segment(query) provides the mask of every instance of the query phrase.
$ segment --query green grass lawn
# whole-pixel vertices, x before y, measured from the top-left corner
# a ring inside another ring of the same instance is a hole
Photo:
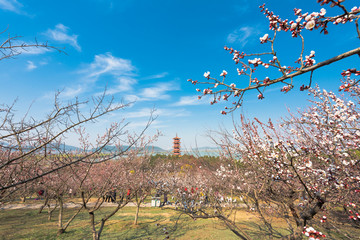
[[[164,239],[165,235],[163,229],[165,226],[170,234],[170,239],[237,239],[237,237],[220,222],[212,219],[198,220],[195,221],[184,215],[180,216],[177,212],[170,210],[162,210],[159,208],[141,208],[139,219],[139,223],[137,226],[133,225],[135,209],[135,207],[127,207],[121,210],[106,223],[104,230],[102,234],[102,239]],[[84,211],[76,218],[67,230],[67,232],[56,238],[57,228],[57,212],[54,212],[52,221],[48,221],[48,216],[46,211],[40,214],[35,210],[4,210],[0,211],[0,239],[92,239],[89,221],[88,213]],[[112,208],[103,208],[97,214],[97,220],[100,220],[101,216],[111,211]],[[65,218],[68,218],[73,210],[65,210]]]
[[[106,222],[104,230],[101,236],[104,239],[164,239],[165,236],[163,228],[166,227],[169,233],[170,239],[181,239],[185,240],[194,239],[238,239],[221,221],[214,219],[201,219],[196,221],[185,215],[181,215],[173,210],[156,208],[141,208],[139,216],[138,225],[133,225],[135,211],[135,207],[126,207],[122,209]],[[65,233],[57,237],[57,216],[58,212],[54,211],[52,220],[49,222],[47,211],[44,209],[43,213],[38,214],[38,210],[25,209],[17,209],[13,210],[0,210],[0,239],[4,240],[23,239],[69,239],[73,240],[82,239],[92,239],[89,217],[87,211],[82,211],[75,219]],[[231,218],[236,218],[237,225],[247,233],[252,239],[269,239],[265,232],[260,220],[254,213],[243,210],[239,210]],[[273,218],[272,225],[285,236],[290,233],[283,228],[287,226],[282,220]],[[98,221],[105,215],[111,211],[114,207],[105,207],[96,212],[96,221]],[[343,239],[333,229],[328,231],[330,231],[327,239]],[[66,221],[74,211],[74,209],[65,209],[64,218]],[[356,239],[360,239],[360,233],[354,235]]]

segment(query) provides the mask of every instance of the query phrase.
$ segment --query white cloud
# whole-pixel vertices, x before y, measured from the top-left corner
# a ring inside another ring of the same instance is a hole
[[[126,116],[124,116],[128,119],[129,118],[137,118],[148,117],[150,116],[152,111],[154,110],[150,108],[144,108],[134,112],[130,112],[126,113]],[[158,110],[156,110],[155,115],[158,115]]]
[[[161,83],[157,83],[155,86],[147,88],[142,89],[140,95],[142,98],[142,100],[160,100],[169,99],[170,97],[170,95],[166,94],[166,92],[175,90],[179,90],[179,88],[178,84],[175,83],[177,82],[159,82]]]
[[[230,43],[239,43],[244,47],[248,42],[251,37],[256,36],[260,33],[260,31],[252,27],[246,26],[235,30],[227,36],[227,41]]]
[[[89,72],[89,77],[97,77],[104,74],[108,74],[120,76],[131,76],[135,74],[133,72],[136,68],[132,65],[130,60],[115,57],[110,53],[108,52],[104,54],[95,55],[94,61],[84,70]]]
[[[168,74],[168,72],[164,72],[162,73],[153,75],[143,78],[143,80],[145,80],[158,79],[166,77]]]
[[[137,95],[133,94],[129,94],[125,96],[124,95],[124,100],[127,101],[133,102],[133,101],[137,102],[144,101],[165,100],[170,98],[171,97],[167,92],[171,91],[175,91],[180,89],[179,84],[175,81],[171,81],[173,82],[159,82],[152,86],[153,87],[144,88],[138,91],[139,92]]]
[[[192,95],[194,96],[185,96],[181,97],[179,101],[173,105],[178,106],[184,106],[195,105],[199,105],[209,103],[207,102],[206,101],[206,97],[204,97],[199,100],[197,95]]]
[[[133,122],[129,122],[128,128],[131,129],[138,129],[138,128],[142,129],[149,124],[147,120],[144,121]],[[151,124],[151,128],[154,129],[156,129],[166,127],[166,124],[165,126],[164,122],[158,120],[154,120]]]
[[[72,99],[78,96],[85,91],[85,90],[84,86],[80,85],[72,87],[67,87],[62,90],[60,90],[56,92],[51,91],[44,94],[41,98],[47,101],[49,100],[53,100],[55,95],[59,95],[57,94],[60,93],[59,98],[63,100]]]
[[[120,92],[131,91],[133,90],[133,86],[138,82],[134,77],[136,68],[132,65],[131,61],[126,59],[115,57],[109,52],[104,54],[95,55],[93,63],[88,64],[81,70],[78,72],[85,75],[85,80],[88,82],[96,82],[100,77],[105,76],[110,76],[113,80],[115,82],[115,86],[111,85],[108,89],[107,94],[115,94]]]
[[[62,91],[61,96],[65,98],[69,98],[77,96],[85,92],[91,91],[91,90],[96,88],[95,84],[101,77],[106,76],[112,80],[112,81],[108,83],[106,94],[112,95],[121,92],[126,92],[130,93],[133,91],[133,87],[138,81],[134,78],[135,74],[134,72],[136,68],[132,65],[130,60],[115,57],[110,53],[103,54],[95,55],[93,62],[90,63],[83,66],[81,70],[77,71],[78,74],[80,74],[80,81],[76,83],[66,86],[64,90]],[[137,96],[128,94],[128,95],[124,97],[124,101],[131,102],[138,100]],[[97,93],[93,93],[95,97],[103,94],[103,92],[99,92]],[[46,62],[40,62],[40,64],[46,64]],[[104,85],[100,86],[104,88]]]
[[[0,8],[6,10],[14,12],[19,14],[20,12],[21,14],[21,8],[24,6],[16,0],[0,0]]]
[[[83,92],[84,90],[85,89],[81,86],[77,86],[79,87],[71,88],[69,87],[65,88],[65,90],[61,92],[61,97],[66,98],[73,98],[77,96]]]
[[[27,70],[31,70],[30,71],[38,67],[31,61],[27,61]]]
[[[46,60],[42,60],[44,61],[40,61],[39,64],[43,66],[48,64],[48,61]]]
[[[61,43],[69,44],[74,47],[77,51],[81,51],[81,48],[77,41],[78,35],[72,34],[73,35],[68,34],[69,28],[66,26],[60,23],[55,26],[55,29],[48,29],[45,33],[45,35],[52,39]]]
[[[125,95],[124,97],[124,101],[129,102],[135,102],[140,100],[141,99],[137,96],[135,95],[131,95],[131,94],[129,95]]]
[[[132,90],[133,86],[133,85],[137,83],[137,80],[133,78],[127,77],[119,77],[118,79],[119,83],[117,86],[109,88],[107,91],[107,94],[115,94],[121,92],[129,91]]]
[[[189,112],[184,109],[171,109],[165,108],[159,109],[143,108],[139,110],[138,111],[127,113],[125,117],[128,119],[129,118],[141,118],[146,117],[148,118],[153,110],[155,110],[153,114],[153,116],[157,116],[161,117],[166,116],[176,117],[183,116],[188,116],[189,114]]]
[[[170,98],[170,95],[164,93],[168,90],[163,87],[160,88],[156,87],[149,87],[151,88],[147,88],[143,89],[141,95],[145,97],[147,99],[166,99]]]

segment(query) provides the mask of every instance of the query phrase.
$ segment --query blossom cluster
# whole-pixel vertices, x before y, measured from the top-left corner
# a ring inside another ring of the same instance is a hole
[[[290,91],[293,87],[292,85],[285,85],[287,86],[283,86],[281,89],[281,92],[285,92],[286,93]]]
[[[265,4],[260,6],[261,10],[268,19],[270,24],[268,29],[276,31],[291,31],[293,37],[298,37],[303,29],[310,30],[321,28],[324,34],[328,34],[327,26],[328,22],[332,22],[336,25],[342,23],[340,24],[344,24],[348,22],[352,22],[356,17],[356,15],[359,11],[359,7],[353,7],[350,12],[339,16],[333,17],[325,17],[326,13],[326,9],[322,8],[319,12],[306,13],[302,13],[302,9],[295,8],[294,11],[295,17],[296,15],[298,19],[289,21],[288,19],[283,20],[272,12],[265,8]],[[262,43],[267,41],[267,37],[264,37],[260,39]],[[339,3],[335,5],[341,5]]]
[[[351,69],[344,70],[341,74],[341,75],[345,77],[350,77],[353,73],[355,76],[359,76],[360,75],[360,71],[359,71],[355,68]]]
[[[345,208],[353,208],[348,210],[349,218],[351,220],[356,221],[360,221],[360,214],[354,209],[357,209],[357,205],[355,203],[351,202],[347,204],[346,203]]]
[[[230,54],[233,54],[233,61],[234,59],[235,63],[239,63],[241,59],[242,59],[247,55],[243,52],[240,53],[239,51],[232,49],[234,48],[228,48],[226,45],[224,48],[227,52],[228,50]]]
[[[305,227],[303,233],[305,236],[309,237],[309,240],[314,240],[324,238],[327,236],[325,235],[321,232],[315,230],[314,228],[310,227]]]
[[[311,51],[310,55],[309,56],[305,56],[305,58],[304,62],[306,67],[314,65],[316,61],[315,62],[314,56],[315,58],[315,51]]]
[[[262,37],[260,37],[260,42],[261,44],[265,43],[270,40],[272,39],[270,37],[269,39],[269,34],[266,34]]]
[[[355,151],[360,144],[360,110],[358,106],[359,102],[353,100],[345,100],[336,96],[333,92],[329,92],[316,87],[308,91],[314,98],[309,109],[300,112],[282,124],[280,129],[276,128],[270,121],[266,124],[256,119],[253,123],[242,120],[241,126],[236,126],[232,137],[236,142],[223,150],[231,152],[230,156],[240,156],[240,162],[242,167],[238,181],[243,183],[235,185],[241,189],[265,189],[261,192],[263,201],[268,198],[276,201],[302,189],[303,193],[302,197],[296,199],[296,210],[298,215],[304,215],[316,202],[321,206],[328,203],[335,204],[352,201],[347,210],[351,222],[360,220],[358,207],[360,192],[359,158]],[[309,229],[305,232],[310,237],[319,237],[322,233]],[[322,215],[320,222],[324,223],[328,221],[328,216]],[[293,196],[286,200],[293,200]]]

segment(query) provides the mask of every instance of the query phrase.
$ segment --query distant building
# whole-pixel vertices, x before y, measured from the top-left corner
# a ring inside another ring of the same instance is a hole
[[[180,138],[176,135],[177,136],[173,138],[173,154],[179,156],[181,155],[180,146]]]

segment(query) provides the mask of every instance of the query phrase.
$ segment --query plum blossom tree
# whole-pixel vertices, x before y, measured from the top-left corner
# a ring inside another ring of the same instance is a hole
[[[149,179],[143,176],[151,173],[151,169],[144,167],[149,158],[145,150],[149,144],[156,140],[159,134],[147,139],[144,134],[155,118],[153,112],[149,112],[149,119],[145,127],[140,132],[131,134],[126,130],[127,124],[124,119],[110,124],[104,132],[98,135],[95,141],[89,141],[89,135],[86,131],[86,126],[101,121],[103,117],[128,107],[131,103],[116,102],[112,96],[108,96],[105,89],[102,95],[94,96],[89,100],[81,101],[77,98],[72,102],[65,103],[61,102],[61,93],[56,93],[52,111],[42,118],[30,117],[30,111],[22,116],[16,114],[16,101],[11,105],[0,105],[0,204],[31,193],[40,189],[44,198],[44,205],[39,209],[39,214],[47,205],[50,219],[54,210],[58,207],[58,234],[63,234],[76,216],[83,210],[89,213],[91,231],[94,239],[100,239],[105,223],[109,219],[135,197],[140,196],[141,201],[137,201],[138,207],[152,189]],[[21,42],[18,36],[12,37],[8,36],[0,46],[0,60],[11,58],[21,54],[25,51],[32,51],[36,48],[63,51],[46,43],[41,44],[36,41],[32,44]],[[96,212],[104,206],[105,197],[111,192],[116,207],[99,221],[95,218]],[[73,203],[79,206],[73,210],[72,216],[65,222],[63,211],[66,200],[71,201],[71,196],[76,192],[81,198],[81,203]],[[67,149],[65,141],[69,135],[78,136],[80,147],[77,151]],[[139,172],[140,176],[131,178],[131,171]],[[126,194],[128,188],[132,189],[131,193]],[[55,205],[50,206],[50,201],[54,201]],[[109,145],[112,151],[106,151]],[[115,193],[119,194],[116,202]],[[70,199],[66,197],[69,193]]]
[[[222,159],[217,165],[215,171],[211,165],[201,164],[201,159],[197,159],[197,164],[183,164],[172,170],[173,174],[163,180],[166,184],[174,199],[175,203],[175,211],[179,212],[188,216],[195,220],[198,219],[207,219],[214,218],[219,220],[237,236],[241,239],[251,239],[246,231],[236,223],[233,217],[240,206],[232,200],[240,197],[243,193],[236,188],[241,183],[237,169],[237,164],[231,159]],[[171,206],[169,209],[173,209]]]
[[[356,6],[351,8],[342,0],[318,0],[321,6],[329,6],[340,11],[337,15],[328,16],[325,7],[318,12],[308,13],[300,9],[294,9],[295,20],[284,20],[261,4],[260,9],[269,21],[269,28],[272,34],[267,33],[260,38],[260,44],[269,44],[270,51],[262,53],[247,53],[227,47],[223,48],[232,55],[234,62],[240,66],[237,70],[237,74],[248,79],[248,83],[245,87],[242,83],[229,83],[227,70],[223,70],[218,78],[212,77],[209,71],[204,72],[205,82],[189,79],[192,84],[206,84],[206,89],[195,89],[202,94],[199,98],[209,94],[213,97],[211,104],[232,99],[232,106],[227,106],[221,113],[226,114],[235,110],[243,104],[245,93],[253,90],[258,92],[257,98],[261,100],[265,97],[265,90],[272,85],[281,85],[281,92],[288,93],[294,86],[293,79],[306,73],[310,75],[309,83],[301,86],[300,91],[308,90],[314,98],[312,105],[308,110],[293,114],[278,127],[271,122],[265,123],[258,120],[248,121],[243,117],[240,124],[235,126],[233,133],[221,132],[223,139],[219,144],[224,150],[224,156],[234,160],[236,164],[219,168],[219,175],[228,179],[227,184],[233,184],[231,188],[258,214],[263,223],[263,228],[270,237],[284,237],[292,239],[301,239],[304,234],[311,239],[325,237],[323,233],[314,229],[323,229],[331,238],[334,232],[343,238],[353,239],[352,232],[340,227],[338,223],[350,225],[352,229],[358,228],[360,175],[359,174],[359,100],[359,79],[360,71],[351,67],[341,73],[343,80],[339,90],[348,93],[351,100],[337,97],[334,93],[319,89],[319,87],[311,88],[313,71],[346,58],[360,54],[360,48],[356,48],[316,63],[314,50],[306,54],[304,31],[318,30],[323,34],[329,34],[330,24],[339,25],[354,23],[357,37],[360,38],[360,32],[358,24],[360,9]],[[275,44],[280,32],[291,32],[291,37],[300,39],[301,43],[300,54],[293,59],[298,66],[285,66],[278,51]],[[282,218],[288,225],[288,235],[277,231],[272,222],[274,217]],[[215,214],[196,209],[191,215],[202,217],[216,217]],[[241,239],[249,239],[245,232],[238,231],[234,228]],[[269,77],[259,77],[265,72]],[[350,221],[343,221],[347,216]],[[346,211],[340,212],[339,207]]]
[[[88,163],[89,167],[85,174],[86,178],[83,177],[79,189],[82,201],[82,206],[89,214],[90,226],[94,240],[100,239],[106,222],[121,209],[126,206],[129,202],[140,197],[144,199],[151,188],[151,184],[145,176],[150,169],[142,169],[149,158],[147,150],[149,145],[158,139],[159,133],[151,137],[147,137],[143,135],[128,135],[128,141],[133,143],[132,148],[120,158],[106,162],[98,161],[98,158],[94,158]],[[105,198],[109,193],[112,198],[115,206],[109,214],[102,216],[100,220],[96,220],[97,213],[101,212],[101,208],[104,207]],[[118,145],[119,150],[124,149],[124,146]],[[95,202],[91,204],[89,202],[91,198]],[[135,221],[137,221],[137,217],[139,210],[138,208]],[[141,201],[137,201],[139,209]]]
[[[129,104],[114,103],[114,98],[107,99],[105,92],[103,95],[92,99],[93,106],[87,109],[86,106],[90,106],[90,102],[86,101],[82,102],[76,101],[73,103],[61,104],[56,97],[53,111],[48,116],[43,119],[35,119],[31,117],[25,116],[18,121],[19,117],[14,114],[14,106],[9,106],[1,109],[0,138],[0,174],[1,178],[0,183],[0,199],[5,199],[9,197],[23,185],[30,182],[41,178],[47,175],[77,163],[86,162],[96,156],[99,162],[105,161],[116,158],[122,155],[134,145],[137,140],[141,138],[144,132],[149,126],[153,118],[150,117],[148,124],[139,134],[136,139],[131,140],[126,147],[107,155],[98,155],[106,146],[118,144],[127,133],[126,128],[127,124],[124,121],[112,124],[98,139],[95,143],[90,143],[87,139],[83,139],[82,153],[75,156],[71,154],[68,149],[64,148],[64,144],[63,140],[71,133],[87,138],[82,135],[82,128],[85,124],[97,121],[105,115],[118,110],[126,108]],[[82,112],[88,110],[88,113]]]
[[[147,126],[132,139],[128,138],[129,142],[126,146],[111,154],[103,155],[98,155],[106,146],[118,144],[128,133],[126,129],[127,124],[124,119],[109,125],[107,129],[98,137],[96,142],[90,143],[83,131],[85,125],[97,122],[107,115],[126,108],[131,103],[116,102],[114,98],[107,95],[105,90],[101,95],[82,101],[78,99],[65,103],[61,101],[61,93],[55,94],[52,110],[44,117],[30,117],[30,110],[22,116],[16,113],[16,100],[10,105],[0,104],[0,203],[30,192],[31,182],[40,180],[48,175],[78,163],[91,163],[95,157],[98,162],[102,162],[118,158],[128,151],[143,135],[154,119],[151,112]],[[0,44],[0,60],[8,59],[21,54],[26,51],[32,51],[37,48],[49,50],[53,49],[62,52],[62,50],[46,43],[31,43],[21,42],[19,36],[9,36]],[[72,134],[79,137],[82,151],[75,155],[65,147],[65,139]]]
[[[270,238],[301,239],[305,236],[313,239],[327,237],[331,238],[354,239],[359,225],[360,164],[359,143],[360,139],[359,104],[359,85],[347,88],[348,98],[339,98],[333,93],[316,87],[308,90],[313,99],[312,104],[307,110],[303,110],[284,119],[277,127],[270,119],[267,124],[258,120],[249,121],[242,117],[241,123],[235,126],[233,132],[220,132],[222,139],[216,143],[223,148],[223,157],[227,160],[215,171],[200,167],[194,171],[181,171],[173,180],[173,194],[178,202],[177,210],[194,218],[216,218],[224,222],[227,227],[241,239],[251,239],[249,232],[230,217],[241,205],[226,203],[225,196],[230,195],[246,204],[250,210],[260,218],[259,227],[262,235]],[[280,231],[276,226],[280,218],[287,227],[287,232]],[[190,189],[198,185],[201,191]]]
[[[257,98],[262,100],[265,96],[265,91],[270,85],[281,85],[281,92],[288,93],[294,86],[293,79],[306,73],[310,73],[309,84],[303,84],[300,88],[301,91],[311,88],[313,71],[346,58],[360,54],[360,48],[358,47],[317,63],[315,59],[315,51],[305,52],[305,40],[303,34],[304,31],[311,31],[318,30],[323,34],[329,34],[329,24],[340,25],[354,23],[357,36],[360,39],[360,32],[358,22],[360,15],[360,7],[355,6],[350,9],[343,0],[317,0],[322,5],[328,5],[339,10],[338,15],[328,16],[325,8],[313,13],[305,12],[301,9],[294,8],[295,20],[282,19],[282,18],[266,8],[264,4],[259,7],[269,22],[269,29],[272,33],[267,33],[260,38],[260,44],[269,44],[269,51],[262,53],[247,53],[230,48],[225,46],[224,49],[231,54],[235,63],[240,66],[236,69],[238,75],[248,79],[248,85],[244,86],[241,82],[237,83],[232,79],[233,83],[229,83],[227,71],[223,70],[219,78],[213,77],[208,71],[204,73],[205,82],[196,80],[189,79],[188,81],[195,85],[200,84],[208,86],[202,90],[198,88],[195,90],[203,94],[198,97],[199,99],[206,95],[214,96],[209,104],[215,104],[222,100],[227,101],[233,99],[231,106],[227,106],[221,113],[226,114],[235,110],[243,104],[245,93],[253,90],[258,92]],[[293,59],[297,66],[285,66],[284,60],[279,58],[278,53],[281,49],[277,49],[275,45],[278,36],[280,32],[286,32],[290,34],[292,38],[300,38],[301,42],[301,49],[299,55]],[[346,71],[359,75],[359,71],[352,68]],[[356,82],[353,82],[348,85],[342,85],[342,89],[348,87]],[[265,72],[268,76],[264,78],[260,73]]]
[[[68,167],[47,175],[36,181],[31,182],[31,184],[35,185],[37,189],[40,189],[44,191],[44,201],[43,205],[39,208],[39,214],[41,213],[44,207],[47,207],[49,216],[47,220],[51,221],[52,215],[57,208],[58,210],[58,234],[64,233],[69,226],[83,208],[82,204],[80,204],[73,202],[69,195],[69,191],[79,191],[79,182],[84,181],[87,176],[85,173],[89,166],[88,164],[83,163],[79,163]],[[65,220],[64,217],[64,205],[68,202],[77,205],[73,209],[73,214],[69,219]]]
[[[335,229],[342,238],[353,239],[352,233],[338,225],[345,223],[355,230],[359,227],[360,159],[359,150],[360,132],[358,91],[360,87],[356,85],[348,88],[348,92],[354,97],[350,100],[345,100],[337,97],[334,93],[321,90],[317,87],[308,91],[315,98],[308,110],[293,114],[277,127],[271,121],[264,123],[256,119],[250,122],[242,118],[241,124],[235,126],[232,137],[225,134],[221,144],[227,154],[233,156],[240,167],[234,172],[227,168],[221,169],[222,174],[237,181],[233,187],[252,205],[263,221],[265,228],[271,236],[275,237],[280,235],[272,225],[272,217],[281,217],[288,223],[289,239],[300,239],[303,233],[310,237],[316,235],[325,236],[312,228],[321,228],[330,235],[335,233],[327,230]],[[348,217],[348,221],[340,220]],[[344,208],[342,212],[337,209]]]

